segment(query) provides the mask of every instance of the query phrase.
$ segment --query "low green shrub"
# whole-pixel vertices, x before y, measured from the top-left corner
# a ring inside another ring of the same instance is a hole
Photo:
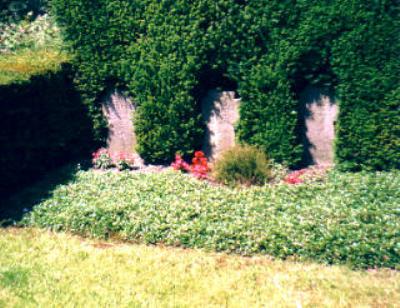
[[[400,268],[400,224],[399,215],[400,193],[400,172],[351,174],[331,172],[324,183],[292,185],[282,184],[244,189],[233,189],[225,187],[216,187],[209,184],[175,172],[158,174],[120,173],[109,172],[101,173],[79,171],[71,183],[57,187],[48,199],[40,202],[22,221],[26,225],[68,231],[79,234],[103,238],[114,236],[127,240],[136,240],[146,243],[157,243],[230,252],[247,255],[262,253],[282,258],[311,259],[330,264],[349,264],[355,268],[382,267]],[[22,198],[19,205],[27,205]]]
[[[106,148],[101,148],[92,154],[93,158],[92,160],[93,166],[96,169],[100,169],[104,170],[113,167],[113,161],[110,154]]]
[[[237,145],[223,153],[221,157],[216,162],[214,166],[214,176],[217,181],[225,184],[234,185],[240,184],[249,185],[262,185],[269,181],[272,175],[270,162],[263,151],[253,146],[245,145]]]
[[[92,153],[92,164],[95,169],[100,169],[104,170],[112,168],[116,168],[121,171],[126,170],[130,170],[134,167],[135,159],[131,154],[122,152],[116,153],[111,153],[108,149],[104,148],[99,148],[96,152]]]

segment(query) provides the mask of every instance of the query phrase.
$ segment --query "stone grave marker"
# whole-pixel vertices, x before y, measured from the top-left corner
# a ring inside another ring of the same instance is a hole
[[[304,118],[304,124],[303,143],[305,147],[305,154],[304,161],[308,164],[312,164],[324,166],[331,165],[334,163],[334,150],[335,128],[335,124],[338,114],[339,108],[333,95],[316,87],[308,86],[303,92],[300,99],[302,107],[302,115]]]
[[[107,145],[109,152],[113,155],[118,155],[119,153],[123,153],[134,156],[135,161],[135,165],[139,166],[143,165],[143,161],[135,151],[136,141],[136,137],[134,131],[133,117],[136,107],[130,98],[127,97],[117,90],[109,92],[102,103],[102,111],[107,120],[109,132],[108,134]]]
[[[206,132],[203,144],[203,150],[206,155],[211,161],[215,161],[224,151],[235,145],[235,125],[239,118],[239,113],[240,99],[235,98],[235,91],[219,91],[215,89],[214,90],[210,90],[201,102],[202,108],[202,115],[206,122]]]

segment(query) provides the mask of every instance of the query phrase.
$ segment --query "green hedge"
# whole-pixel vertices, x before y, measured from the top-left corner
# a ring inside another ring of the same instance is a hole
[[[174,172],[158,174],[107,173],[89,172],[77,172],[73,181],[54,190],[51,197],[39,203],[25,218],[24,223],[32,226],[66,231],[94,237],[130,240],[154,244],[159,243],[251,255],[261,253],[283,258],[293,257],[333,264],[349,264],[356,268],[381,267],[400,268],[400,226],[398,206],[400,202],[400,175],[399,171],[388,173],[331,173],[326,183],[299,185],[280,184],[258,188],[242,189],[232,189],[214,186]],[[19,200],[24,207],[27,202],[23,198]]]
[[[98,133],[97,138],[104,140],[105,124],[99,108],[99,97],[110,87],[120,86],[126,89],[139,105],[135,128],[138,136],[138,151],[150,162],[170,161],[177,150],[187,154],[200,146],[203,129],[199,103],[201,97],[210,87],[234,87],[242,99],[241,118],[238,128],[238,135],[242,141],[260,146],[275,160],[293,165],[299,163],[303,152],[300,137],[299,95],[309,83],[335,91],[339,98],[341,111],[336,145],[337,159],[343,168],[355,170],[363,168],[386,169],[398,168],[400,164],[399,141],[400,104],[398,95],[400,82],[399,61],[400,40],[397,34],[400,24],[398,0],[369,1],[359,0],[326,1],[262,0],[253,1],[221,0],[190,1],[154,0],[53,0],[53,7],[67,39],[73,46],[77,55],[75,63],[79,71],[77,82],[89,107]]]
[[[8,195],[35,180],[39,179],[46,171],[88,154],[93,144],[93,138],[91,130],[91,122],[87,115],[86,109],[80,101],[80,97],[74,88],[71,78],[72,73],[70,67],[64,66],[60,70],[41,74],[33,76],[29,81],[16,82],[0,86],[0,144],[1,148],[0,163],[0,196]]]

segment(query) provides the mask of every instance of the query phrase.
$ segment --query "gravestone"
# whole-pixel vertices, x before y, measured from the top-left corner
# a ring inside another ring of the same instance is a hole
[[[206,122],[206,132],[203,144],[203,150],[210,161],[214,161],[225,151],[235,145],[235,125],[239,118],[239,113],[240,99],[235,98],[235,91],[220,91],[213,89],[215,90],[210,90],[202,101],[202,115]]]
[[[308,86],[301,95],[300,99],[302,107],[302,115],[304,118],[304,124],[303,143],[305,147],[305,152],[304,161],[308,164],[312,164],[324,166],[334,164],[334,150],[335,128],[335,124],[338,114],[338,106],[334,97],[332,94],[319,88],[311,86]]]
[[[121,153],[124,153],[131,156],[135,159],[135,165],[143,165],[143,161],[135,151],[136,141],[136,137],[134,132],[133,117],[136,107],[130,98],[124,96],[120,91],[115,90],[108,93],[102,103],[102,111],[107,120],[108,126],[108,132],[107,147],[111,155],[117,155]]]

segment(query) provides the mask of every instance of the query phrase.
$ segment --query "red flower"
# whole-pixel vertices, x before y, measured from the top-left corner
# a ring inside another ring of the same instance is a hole
[[[295,176],[288,175],[290,176],[286,177],[284,181],[289,184],[294,184],[294,185],[303,183],[303,180]]]
[[[301,170],[295,171],[288,175],[283,181],[289,184],[294,184],[294,185],[303,183],[303,179],[299,178],[307,171],[305,169]]]
[[[196,151],[194,154],[195,158],[201,158],[205,157],[205,154],[201,151]]]
[[[171,164],[172,168],[173,168],[178,171],[181,170],[192,173],[196,178],[201,179],[206,179],[209,171],[209,167],[208,164],[207,159],[202,151],[196,151],[192,160],[192,165],[190,165],[184,161],[182,157],[181,156],[177,154],[175,157],[175,161]]]
[[[208,165],[207,158],[202,158],[200,159],[200,163],[203,167],[207,167],[208,169]]]

